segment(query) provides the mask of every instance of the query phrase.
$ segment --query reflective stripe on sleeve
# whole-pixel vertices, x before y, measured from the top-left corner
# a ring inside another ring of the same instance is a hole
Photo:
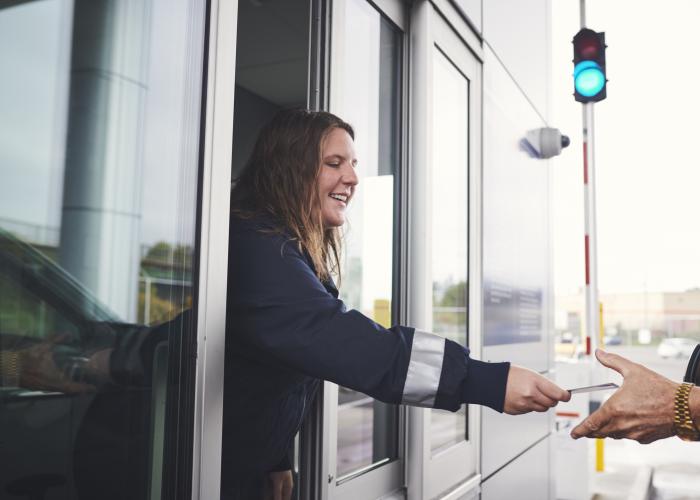
[[[415,330],[413,338],[410,361],[407,372],[402,399],[402,403],[414,406],[433,407],[440,380],[443,362],[445,346],[445,339],[437,335]]]

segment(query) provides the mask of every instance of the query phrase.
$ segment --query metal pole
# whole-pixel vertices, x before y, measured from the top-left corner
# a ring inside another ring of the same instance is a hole
[[[595,176],[594,159],[594,103],[582,103],[584,187],[585,219],[585,264],[586,286],[586,327],[587,331],[586,346],[588,355],[592,354],[602,340],[600,336],[602,332],[600,321],[602,316],[599,306],[597,271],[597,243],[596,220]],[[596,439],[596,472],[604,472],[604,439]],[[585,0],[580,0],[580,16],[581,28],[585,28],[586,23]],[[595,362],[590,365],[592,382],[595,379]],[[595,395],[590,402],[595,401]]]
[[[583,152],[584,184],[585,222],[585,265],[586,287],[586,347],[587,354],[591,354],[599,344],[600,328],[600,317],[598,293],[597,264],[596,200],[595,193],[594,146],[594,103],[582,103]],[[580,0],[580,14],[581,28],[585,28],[585,0]]]
[[[594,112],[593,103],[586,103],[582,105],[583,125],[584,188],[585,218],[585,263],[586,285],[586,314],[587,336],[587,354],[593,353],[598,344],[600,332],[600,325],[597,268],[597,242],[596,219],[595,173],[594,162]]]

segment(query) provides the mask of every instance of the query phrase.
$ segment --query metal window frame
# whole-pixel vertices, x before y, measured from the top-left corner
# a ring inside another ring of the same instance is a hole
[[[482,288],[482,238],[481,207],[482,183],[481,179],[482,123],[482,73],[480,40],[460,25],[461,18],[439,9],[453,6],[445,2],[422,1],[414,4],[411,17],[412,46],[411,97],[410,222],[410,264],[409,313],[410,325],[424,328],[430,325],[432,314],[432,280],[430,271],[432,254],[430,243],[431,197],[430,165],[432,154],[432,131],[430,126],[432,114],[432,62],[434,50],[438,47],[470,81],[469,112],[469,133],[471,145],[469,153],[469,271],[469,343],[472,354],[477,358],[481,352]],[[452,498],[457,492],[461,495],[479,488],[480,421],[481,415],[478,407],[470,406],[468,410],[468,440],[433,455],[430,443],[430,410],[415,408],[409,410],[408,460],[406,473],[409,499],[433,498],[445,494]]]
[[[296,499],[318,499],[322,497],[326,482],[323,474],[324,418],[324,390],[319,390],[313,405],[299,433],[298,468],[298,475],[296,493]],[[328,88],[330,61],[330,0],[310,0],[310,11],[309,60],[308,76],[309,82],[307,105],[310,110],[328,110]]]
[[[192,455],[192,480],[191,499],[219,499],[221,479],[221,454],[226,306],[230,198],[236,46],[238,2],[229,0],[210,0],[208,7],[208,26],[205,63],[202,132],[202,162],[200,196],[199,256],[197,338],[197,364],[195,386],[195,407]]]
[[[322,444],[318,438],[315,443],[315,450],[321,453],[321,461],[316,463],[317,479],[320,483],[316,498],[324,499],[387,498],[393,494],[403,498],[405,463],[406,408],[400,406],[398,418],[398,457],[394,460],[370,465],[338,480],[335,476],[337,461],[337,413],[338,389],[337,385],[325,382],[320,399],[320,413],[316,419],[319,434],[325,438]],[[402,31],[401,75],[400,128],[401,145],[399,170],[394,191],[398,230],[395,234],[394,245],[394,272],[395,302],[393,314],[399,322],[404,323],[407,317],[405,308],[406,280],[402,278],[407,270],[406,248],[405,239],[407,219],[405,212],[407,205],[406,188],[408,149],[407,144],[409,59],[408,36],[408,11],[404,3],[399,0],[366,0],[368,4]],[[322,103],[325,110],[329,108],[331,54],[331,36],[333,1],[326,1],[325,58],[321,58],[325,63],[322,72],[325,78],[325,92],[317,102]]]

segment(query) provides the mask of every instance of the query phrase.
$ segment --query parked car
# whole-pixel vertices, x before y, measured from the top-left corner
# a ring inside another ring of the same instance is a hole
[[[666,338],[658,345],[657,352],[659,356],[665,359],[670,358],[689,358],[692,354],[695,347],[699,342],[695,340],[686,338]]]
[[[581,341],[580,336],[572,334],[571,332],[566,331],[556,335],[554,340],[555,344],[555,355],[560,358],[573,358],[577,359],[585,354],[585,346]]]
[[[162,446],[155,448],[155,436],[164,436],[167,386],[168,337],[147,326],[123,322],[64,269],[33,247],[0,228],[0,354],[13,353],[31,361],[24,366],[22,361],[0,374],[0,427],[2,434],[0,449],[0,498],[146,498],[149,478],[143,471],[160,472],[156,465],[162,463]],[[113,348],[110,362],[121,361],[106,368],[114,380],[95,380],[84,368],[92,353]],[[25,386],[19,370],[33,367],[30,387]],[[66,381],[86,383],[85,390],[63,390]]]
[[[604,335],[604,344],[606,345],[613,346],[622,345],[622,337],[618,335],[614,335],[610,336],[606,335],[605,337]]]

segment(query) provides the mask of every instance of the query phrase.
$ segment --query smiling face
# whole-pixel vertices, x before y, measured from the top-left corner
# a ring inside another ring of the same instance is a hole
[[[346,130],[339,128],[333,128],[326,136],[321,146],[321,159],[320,172],[318,178],[318,187],[321,205],[321,212],[323,223],[325,228],[342,226],[345,222],[345,210],[353,195],[358,182],[358,178],[355,171],[356,159],[353,140]]]

